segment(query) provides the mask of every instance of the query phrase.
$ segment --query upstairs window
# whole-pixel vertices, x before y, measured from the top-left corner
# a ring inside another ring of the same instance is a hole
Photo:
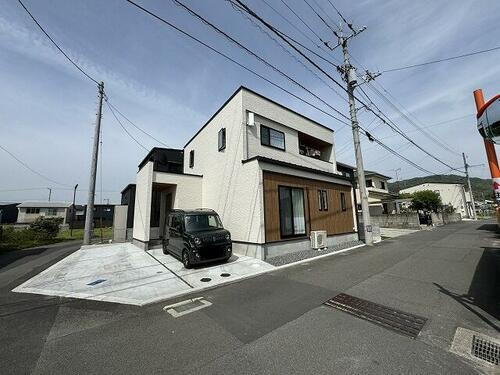
[[[320,211],[328,211],[328,201],[327,190],[318,190],[318,206]]]
[[[225,128],[221,128],[218,133],[218,151],[221,151],[225,149],[226,147],[226,130]]]
[[[386,189],[386,185],[384,181],[380,181],[381,189],[385,189],[384,190]]]
[[[193,168],[194,166],[194,150],[191,150],[189,154],[189,168]]]
[[[373,184],[371,179],[367,179],[366,182],[366,187],[373,187]]]
[[[285,150],[285,135],[283,132],[275,130],[263,125],[260,126],[261,144],[263,145],[276,148],[281,150]]]
[[[340,194],[340,200],[341,210],[343,211],[347,211],[346,200],[345,194],[346,193],[342,192]]]

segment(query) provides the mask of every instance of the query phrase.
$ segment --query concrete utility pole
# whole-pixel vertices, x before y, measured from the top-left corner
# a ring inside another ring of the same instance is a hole
[[[48,200],[50,203],[51,199],[51,195],[52,189],[51,188],[47,188],[49,191]]]
[[[91,241],[93,226],[94,207],[95,191],[97,168],[99,145],[100,130],[102,111],[102,105],[104,93],[104,83],[100,82],[98,86],[99,92],[99,100],[98,109],[95,127],[93,150],[91,165],[90,177],[88,193],[88,200],[86,212],[84,235],[83,244],[85,245],[89,245]]]
[[[344,64],[342,68],[347,85],[347,91],[348,91],[350,115],[351,119],[355,154],[357,175],[362,211],[362,216],[364,236],[365,243],[368,245],[373,245],[373,235],[370,215],[369,211],[368,196],[366,188],[366,184],[359,132],[359,124],[357,118],[357,110],[355,105],[354,90],[357,83],[357,78],[354,67],[350,63],[347,43],[349,39],[365,29],[355,32],[348,37],[343,37],[342,34],[338,34],[339,45],[342,46],[344,58]]]
[[[472,210],[473,219],[476,220],[477,220],[475,207],[475,203],[471,187],[471,184],[469,175],[468,170],[469,166],[466,160],[466,158],[465,153],[462,153],[464,164],[465,172],[468,185],[468,188],[471,200]]]

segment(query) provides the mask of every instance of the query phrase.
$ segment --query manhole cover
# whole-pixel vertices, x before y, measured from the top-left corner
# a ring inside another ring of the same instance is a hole
[[[376,324],[395,331],[399,333],[413,338],[417,337],[424,325],[427,319],[418,316],[394,309],[390,307],[381,305],[356,297],[342,293],[325,302],[325,305],[335,308]]]
[[[486,340],[474,335],[472,342],[471,354],[476,357],[486,361],[495,365],[499,365],[500,361],[500,345],[490,341]]]
[[[201,278],[200,281],[203,282],[210,282],[211,280],[211,278]]]
[[[228,273],[223,273],[219,276],[223,277],[227,277],[232,276]]]

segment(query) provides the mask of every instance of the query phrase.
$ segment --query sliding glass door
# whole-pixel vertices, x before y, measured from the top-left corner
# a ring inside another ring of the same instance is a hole
[[[279,203],[280,225],[280,233],[282,238],[307,235],[306,234],[304,200],[304,190],[301,188],[296,188],[283,186],[279,186]]]

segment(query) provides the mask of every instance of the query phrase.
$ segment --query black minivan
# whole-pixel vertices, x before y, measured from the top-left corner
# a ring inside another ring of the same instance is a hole
[[[227,261],[232,255],[232,244],[229,231],[224,229],[218,214],[214,210],[208,209],[180,210],[177,209],[170,211],[166,221],[163,242],[163,254],[169,253],[177,258],[181,259],[185,268],[190,268],[194,265],[210,262],[223,260]]]

